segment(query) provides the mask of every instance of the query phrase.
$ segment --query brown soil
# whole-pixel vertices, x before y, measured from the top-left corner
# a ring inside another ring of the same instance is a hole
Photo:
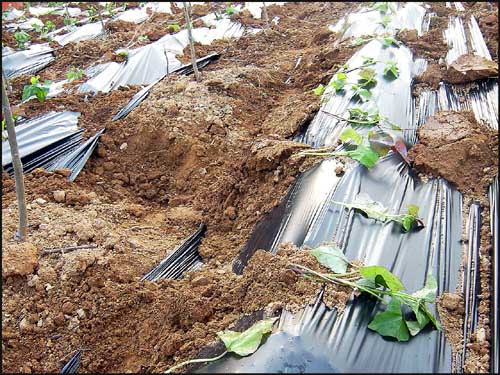
[[[39,170],[25,175],[29,222],[28,245],[16,245],[12,239],[18,221],[13,179],[2,174],[2,244],[3,250],[2,331],[2,369],[6,372],[58,372],[77,348],[84,348],[80,372],[160,372],[180,361],[200,355],[200,350],[217,341],[216,331],[240,326],[240,317],[264,310],[275,311],[285,307],[295,310],[314,299],[319,287],[287,270],[290,261],[316,268],[312,256],[289,245],[282,245],[277,256],[258,251],[240,277],[231,272],[232,263],[259,219],[279,203],[298,173],[318,161],[292,156],[306,146],[289,140],[312,119],[318,108],[318,98],[309,92],[320,83],[326,84],[335,70],[356,52],[357,48],[332,47],[336,35],[320,25],[333,24],[356,5],[351,3],[290,3],[284,6],[268,6],[269,19],[279,15],[280,21],[264,33],[246,35],[240,39],[218,40],[208,46],[196,45],[197,56],[219,51],[222,57],[202,70],[202,83],[191,77],[171,75],[155,86],[147,99],[124,119],[114,122],[110,120],[140,88],[130,87],[95,96],[70,93],[42,102],[30,101],[20,109],[29,117],[51,110],[71,110],[83,113],[78,121],[87,137],[106,127],[97,150],[73,184],[67,181],[62,170],[56,173]],[[440,174],[484,203],[484,188],[496,170],[497,138],[474,121],[469,114],[444,113],[432,120],[448,131],[426,126],[418,133],[422,143],[413,148],[416,166],[426,173]],[[92,40],[57,48],[55,62],[40,72],[41,79],[63,80],[70,65],[83,68],[109,60],[112,50],[129,45],[138,46],[137,38],[146,35],[153,42],[168,33],[168,24],[184,25],[183,13],[174,7],[175,15],[155,14],[141,25],[115,23],[105,40]],[[138,280],[190,235],[202,221],[209,226],[199,250],[205,266],[181,279],[142,284]],[[432,9],[437,12],[428,35],[412,41],[412,35],[404,34],[402,38],[417,54],[435,62],[446,54],[446,45],[442,43],[442,30],[453,11],[433,2]],[[488,315],[491,240],[484,225],[481,246],[481,294],[479,327],[490,342]],[[462,301],[454,308],[453,297],[442,296],[438,310],[451,343],[455,345],[454,333],[461,329]],[[487,370],[488,363],[482,339],[475,336],[468,349],[467,371]],[[326,303],[342,308],[350,291],[327,287]],[[98,248],[43,256],[44,249],[91,243]],[[465,4],[467,14],[476,14],[481,24],[493,25],[486,6]],[[28,77],[13,78],[11,104],[18,104]],[[225,3],[193,6],[193,21],[212,10],[224,11]],[[244,11],[232,17],[255,28],[264,25]],[[439,66],[431,63],[427,78],[420,78],[434,87]],[[473,150],[473,157],[464,157],[459,166],[451,165],[465,150]],[[484,33],[490,50],[495,46],[492,29]],[[483,209],[483,223],[488,223],[488,208]],[[190,62],[188,48],[180,60]]]
[[[498,134],[486,126],[477,123],[472,112],[465,112],[443,111],[429,118],[425,124],[418,129],[417,134],[419,138],[419,143],[412,147],[409,153],[409,158],[414,162],[414,166],[419,172],[436,176],[440,176],[452,183],[463,193],[468,193],[479,197],[485,195],[488,187],[497,173],[498,165]]]
[[[443,81],[455,84],[467,83],[486,78],[498,76],[498,64],[481,56],[470,54],[459,56],[448,68],[443,77]]]
[[[30,101],[21,109],[30,117],[51,110],[74,110],[82,113],[79,122],[86,137],[105,127],[106,131],[95,153],[73,184],[61,174],[39,170],[25,175],[29,214],[29,241],[38,249],[37,263],[29,276],[20,276],[31,270],[3,278],[3,371],[57,372],[77,348],[86,348],[80,372],[164,371],[175,362],[196,356],[201,348],[216,340],[216,331],[229,328],[244,314],[267,308],[301,307],[316,296],[319,285],[299,278],[286,269],[291,261],[314,267],[313,259],[305,252],[285,245],[277,256],[262,252],[256,254],[241,277],[232,273],[231,265],[258,220],[278,203],[303,166],[303,159],[290,157],[305,146],[288,140],[317,112],[318,100],[309,90],[327,80],[335,69],[354,53],[355,49],[331,48],[335,35],[316,26],[334,23],[355,4],[292,3],[282,7],[268,7],[269,17],[280,16],[280,22],[267,32],[215,43],[205,48],[222,52],[221,59],[204,69],[202,82],[198,83],[191,77],[171,75],[153,88],[148,98],[124,119],[112,123],[111,118],[140,88],[132,87],[94,96],[74,93],[51,98],[44,102]],[[154,15],[150,20],[127,31],[118,28],[103,41],[90,41],[67,45],[56,51],[57,60],[39,73],[42,79],[62,79],[71,65],[84,68],[106,59],[105,54],[151,32],[161,29],[164,36],[168,23],[184,24],[180,15]],[[143,286],[137,281],[195,230],[201,221],[207,223],[208,230],[199,250],[205,264],[202,269],[179,281],[169,280]],[[3,247],[6,254],[13,253],[13,236],[17,221],[13,179],[2,174]],[[79,250],[63,255],[42,256],[43,249],[76,244],[97,244],[97,249]],[[327,302],[342,307],[349,293],[328,288]],[[12,104],[17,104],[27,77],[13,79]],[[17,260],[7,256],[6,265],[16,268]],[[131,340],[130,332],[142,332]],[[207,52],[200,48],[197,52],[201,57]],[[62,203],[55,202],[61,193]]]
[[[65,361],[63,357],[77,348],[91,349],[85,355],[82,365],[85,372],[118,372],[126,370],[136,372],[158,372],[166,370],[174,360],[181,360],[195,356],[201,347],[216,340],[216,332],[228,328],[242,315],[263,309],[297,309],[313,299],[320,286],[297,276],[288,269],[290,263],[299,263],[318,271],[316,260],[307,253],[287,244],[282,246],[277,256],[264,252],[257,252],[241,276],[231,273],[230,264],[212,263],[178,281],[171,280],[142,284],[137,279],[154,266],[195,228],[202,215],[187,207],[178,207],[160,211],[148,212],[133,204],[105,204],[95,196],[91,202],[77,211],[70,207],[48,202],[30,202],[30,218],[33,225],[26,245],[17,245],[8,240],[15,229],[15,210],[4,210],[3,263],[3,370],[7,372],[27,371],[57,372]],[[42,255],[42,250],[50,247],[89,242],[96,244],[98,249],[81,250],[65,254]],[[350,294],[348,290],[328,287],[327,302],[343,305]],[[34,260],[34,275],[14,257],[20,253]],[[202,245],[204,257],[212,251],[214,259],[219,248],[208,240],[212,231]],[[141,332],[131,341],[130,332]],[[34,248],[41,254],[29,257]]]
[[[437,62],[440,58],[445,57],[448,51],[448,47],[443,38],[442,27],[432,27],[432,18],[431,20],[431,25],[429,32],[425,33],[421,36],[418,36],[416,30],[408,30],[402,31],[397,34],[397,39],[402,41],[404,45],[408,47],[417,57],[421,57],[433,62]]]
[[[415,78],[415,86],[413,87],[412,94],[415,96],[419,96],[420,91],[425,89],[438,90],[439,88],[439,84],[443,79],[443,77],[446,71],[444,65],[440,65],[435,63],[429,63],[425,71],[420,75]]]

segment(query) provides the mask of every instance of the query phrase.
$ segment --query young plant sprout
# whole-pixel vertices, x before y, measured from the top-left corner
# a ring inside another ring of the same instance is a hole
[[[368,217],[377,221],[386,222],[392,221],[398,223],[402,226],[403,232],[409,232],[412,228],[419,229],[423,227],[424,225],[422,221],[418,216],[419,206],[411,204],[406,207],[407,211],[406,213],[398,214],[392,214],[388,213],[388,209],[378,202],[372,200],[367,196],[361,195],[352,203],[345,203],[334,201],[332,203],[343,206],[349,209],[353,209],[364,214]]]
[[[52,81],[46,80],[43,84],[39,82],[40,76],[38,75],[30,78],[30,85],[25,85],[23,89],[22,98],[23,102],[27,100],[34,95],[40,102],[44,102],[49,91],[49,88]]]
[[[392,20],[392,18],[390,16],[386,15],[384,15],[384,18],[383,16],[380,22],[377,22],[382,25],[384,28],[388,28],[387,27]]]
[[[236,13],[237,13],[236,7],[235,9],[234,7],[230,5],[226,7],[225,12],[228,16],[230,16]]]
[[[195,363],[212,362],[220,359],[228,353],[234,353],[240,356],[247,356],[254,353],[257,350],[266,334],[271,332],[274,324],[277,318],[272,318],[259,321],[243,332],[237,332],[229,330],[217,333],[227,349],[222,354],[214,358],[202,359],[194,359],[183,362],[168,369],[165,373],[170,373],[174,370],[189,364]]]
[[[48,33],[51,31],[55,30],[55,24],[49,20],[44,24],[46,25],[39,26],[41,25],[35,23],[31,25],[35,30],[36,31],[40,33],[40,39],[47,39],[48,37]]]
[[[168,27],[169,31],[173,32],[174,33],[179,32],[181,28],[180,27],[178,24],[169,24]]]
[[[390,10],[393,14],[395,11],[395,10],[393,6],[390,2],[375,2],[373,3],[372,4],[372,9],[377,10],[382,14],[387,14]]]
[[[14,32],[14,37],[16,41],[17,45],[19,49],[25,49],[26,42],[27,43],[30,39],[30,35],[26,32],[24,31]]]
[[[90,6],[90,7],[87,11],[90,23],[91,22],[97,21],[98,17],[97,13],[97,9],[93,6]]]
[[[399,48],[400,44],[393,36],[385,36],[387,37],[383,37],[382,42],[384,48],[386,48],[392,45],[393,45]]]
[[[78,80],[82,78],[84,74],[84,72],[82,69],[78,68],[72,66],[68,72],[67,71],[66,77],[69,82],[71,82],[75,80]]]
[[[386,310],[375,315],[367,327],[383,336],[392,337],[402,342],[409,340],[411,336],[415,336],[425,327],[429,324],[441,331],[441,325],[434,315],[430,312],[426,304],[434,304],[437,291],[437,283],[434,277],[429,273],[423,288],[411,294],[404,292],[405,287],[398,277],[382,266],[357,266],[349,261],[340,249],[332,245],[324,245],[310,251],[320,264],[330,269],[334,273],[320,273],[298,264],[291,264],[291,269],[298,274],[317,282],[324,282],[351,287],[356,291],[371,295],[381,302],[387,305]],[[414,314],[415,318],[408,318],[403,314],[402,305],[406,305]],[[389,303],[384,297],[390,297]]]
[[[379,40],[383,45],[384,49],[392,45],[399,47],[400,43],[396,40],[394,36],[387,34],[383,35],[379,37],[375,36],[361,36],[354,39],[348,46],[349,47],[356,47],[375,39]],[[380,22],[385,27],[387,27],[387,25],[383,23],[384,19]],[[388,21],[390,22],[390,18]]]
[[[319,96],[323,94],[328,86],[332,88],[331,93],[336,94],[344,90],[347,84],[354,92],[354,97],[359,99],[363,102],[370,100],[372,95],[370,90],[375,87],[377,83],[375,70],[366,67],[380,63],[385,64],[384,71],[385,78],[394,79],[399,77],[399,70],[395,61],[380,61],[370,57],[364,57],[362,65],[350,69],[345,63],[339,72],[334,75],[327,87],[321,84],[312,91]],[[351,83],[347,82],[347,73],[354,71],[360,69],[359,76],[357,83]],[[323,102],[329,99],[331,97],[329,96],[323,98]]]

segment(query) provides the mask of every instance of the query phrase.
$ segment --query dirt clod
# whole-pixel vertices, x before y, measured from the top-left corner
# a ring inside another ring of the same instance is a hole
[[[498,64],[481,56],[470,54],[466,55],[462,55],[450,65],[443,77],[444,81],[456,84],[472,82],[481,79],[498,76]]]
[[[28,242],[23,242],[25,243],[13,244],[2,248],[2,279],[11,276],[25,276],[33,273],[38,264],[38,250],[36,246]]]
[[[478,196],[483,195],[497,173],[498,163],[498,136],[496,132],[477,122],[472,112],[443,111],[429,118],[425,124],[418,129],[417,134],[419,138],[419,142],[409,150],[409,158],[414,161],[414,167],[420,172],[434,176],[439,176],[456,185],[461,192],[469,192]]]

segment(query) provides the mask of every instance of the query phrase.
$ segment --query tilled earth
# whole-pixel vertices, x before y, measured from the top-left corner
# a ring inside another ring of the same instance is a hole
[[[291,261],[315,268],[313,257],[285,243],[276,255],[258,251],[240,277],[231,272],[232,264],[258,220],[278,204],[297,175],[311,165],[291,155],[308,146],[290,140],[309,123],[319,107],[319,99],[309,91],[320,83],[326,84],[336,71],[358,48],[332,47],[337,36],[326,28],[356,7],[355,3],[290,3],[283,6],[267,6],[270,20],[279,15],[280,21],[265,32],[229,40],[219,40],[208,46],[196,45],[199,57],[217,51],[222,57],[203,70],[201,83],[190,77],[171,75],[155,86],[148,97],[123,120],[110,121],[140,88],[128,87],[86,98],[83,94],[65,94],[41,103],[32,100],[19,109],[29,117],[49,111],[71,110],[81,112],[79,123],[87,137],[106,127],[97,150],[73,184],[67,181],[63,172],[55,173],[37,170],[25,176],[30,229],[26,245],[13,242],[18,217],[13,178],[2,175],[2,284],[2,368],[4,372],[58,372],[76,349],[85,349],[80,372],[159,372],[182,360],[195,357],[203,347],[217,340],[216,331],[230,328],[241,316],[265,309],[271,313],[282,308],[298,309],[315,297],[319,286],[298,277],[287,269]],[[42,79],[63,79],[70,66],[86,67],[110,58],[106,54],[144,34],[154,41],[168,32],[167,23],[184,24],[180,13],[172,16],[153,16],[140,26],[115,23],[105,42],[89,41],[67,45],[56,52],[57,60],[39,73]],[[199,250],[205,266],[179,280],[139,283],[139,279],[189,236],[203,222],[209,227]],[[341,308],[349,295],[346,290],[327,288],[326,302]],[[12,104],[19,104],[23,86],[29,77],[12,79]],[[93,244],[95,248],[46,255],[44,249]],[[433,47],[414,45],[426,57],[436,59],[447,48]],[[244,12],[236,17],[246,25],[264,25]],[[204,15],[211,9],[194,5],[193,14]],[[478,23],[490,25],[492,20],[481,16]],[[467,11],[487,12],[478,6]],[[187,48],[181,61],[190,60]],[[493,46],[488,34],[484,38]]]

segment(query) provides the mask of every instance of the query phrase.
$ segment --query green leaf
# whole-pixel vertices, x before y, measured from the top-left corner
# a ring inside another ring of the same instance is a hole
[[[38,75],[36,76],[34,76],[30,78],[30,82],[32,85],[38,83],[39,81],[40,76]]]
[[[370,68],[366,68],[362,70],[358,73],[358,74],[360,78],[359,81],[363,82],[370,83],[375,81],[376,82],[375,78],[376,74],[376,72],[374,69]]]
[[[176,32],[180,31],[180,26],[177,24],[170,24],[169,26],[168,24],[168,29],[172,31],[172,32]]]
[[[371,99],[372,95],[370,91],[366,89],[359,89],[355,91],[355,96],[360,98],[363,101],[361,102],[365,102]]]
[[[386,48],[392,45],[393,44],[397,47],[399,47],[399,44],[394,37],[388,36],[389,37],[384,37],[382,43],[384,48]]]
[[[361,37],[357,37],[357,39],[356,37],[352,43],[350,44],[354,46],[359,46],[363,44],[364,42],[365,44],[365,39]]]
[[[357,160],[362,164],[369,169],[373,167],[379,159],[379,155],[370,148],[365,146],[359,145],[356,149],[351,151],[347,151],[347,155],[353,159]]]
[[[341,134],[339,138],[341,142],[345,143],[350,140],[351,140],[357,145],[361,144],[363,140],[363,137],[351,127],[347,127]]]
[[[414,336],[418,334],[428,323],[429,322],[429,318],[425,315],[424,314],[425,319],[422,323],[418,321],[406,320],[406,324],[408,328],[411,335]]]
[[[405,301],[408,306],[413,310],[417,319],[417,322],[420,327],[420,329],[424,328],[427,323],[429,322],[429,318],[428,317],[422,308],[422,307],[424,303],[422,300],[415,301],[411,299],[406,299]]]
[[[399,77],[399,70],[397,66],[397,63],[393,61],[388,61],[387,60],[386,65],[384,68],[384,75],[388,77],[388,78],[392,78],[395,79]]]
[[[236,332],[228,330],[216,333],[224,343],[228,352],[233,352],[241,356],[246,356],[255,352],[261,343],[263,336],[267,333],[271,332],[273,325],[277,318],[272,318],[257,322],[248,329],[243,332]]]
[[[373,6],[373,9],[378,10],[380,13],[385,14],[389,9],[389,3],[387,2],[375,2]]]
[[[415,297],[423,300],[430,303],[434,303],[435,301],[436,296],[437,292],[437,282],[433,275],[429,273],[426,280],[424,287],[420,290],[411,295]]]
[[[375,281],[375,277],[371,277],[367,278],[363,278],[355,282],[355,284],[359,285],[359,286],[367,288],[376,289],[377,287],[377,285]]]
[[[383,336],[395,337],[398,341],[408,341],[410,336],[407,326],[402,314],[401,307],[401,302],[397,297],[393,297],[389,303],[385,312],[377,314],[368,326],[368,328],[377,332]]]
[[[404,232],[409,232],[412,226],[415,221],[415,217],[408,215],[404,215],[401,221],[401,222]]]
[[[402,129],[398,126],[394,124],[391,124],[391,128],[392,130],[401,131]]]
[[[334,246],[320,246],[310,251],[311,254],[317,259],[319,263],[337,273],[345,273],[349,262],[341,250]]]
[[[335,75],[329,85],[334,88],[336,92],[337,92],[343,89],[346,83],[347,77],[348,76],[344,73],[340,72],[336,74]]]
[[[390,16],[386,15],[383,17],[382,17],[381,21],[380,21],[377,23],[381,24],[385,29],[388,25],[392,20]]]
[[[337,80],[344,80],[344,82],[347,78],[347,75],[345,73],[341,72],[340,72],[335,75],[335,76]]]
[[[228,15],[232,15],[238,11],[234,8],[235,7],[229,6],[227,7],[226,8],[226,14]]]
[[[376,64],[376,60],[374,58],[370,57],[363,57],[363,61],[362,65],[367,65],[365,66],[372,65]]]
[[[363,111],[359,108],[350,108],[349,110],[348,108],[349,115],[349,119],[357,120],[361,120],[363,121],[367,120],[368,112],[365,112]]]
[[[438,330],[442,330],[442,328],[439,322],[434,316],[427,308],[423,303],[421,306],[421,308],[433,324]]]
[[[408,215],[411,215],[417,217],[418,215],[419,210],[419,206],[417,205],[411,204],[407,206],[407,211]]]
[[[394,144],[394,140],[388,133],[381,131],[376,132],[370,131],[368,134],[368,140],[371,148],[381,157],[385,156],[389,152],[391,148]]]
[[[392,291],[396,291],[403,290],[404,286],[399,279],[386,268],[382,266],[366,266],[360,268],[360,272],[363,277],[367,278],[374,277],[377,284],[384,286],[388,288]]]
[[[319,96],[322,95],[325,90],[325,86],[323,84],[319,84],[314,90],[313,88],[313,92],[314,94]]]

